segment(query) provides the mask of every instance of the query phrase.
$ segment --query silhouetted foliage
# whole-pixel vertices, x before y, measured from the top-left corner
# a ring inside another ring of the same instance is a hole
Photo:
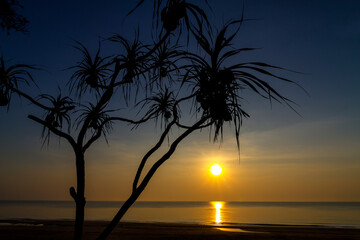
[[[213,122],[214,132],[214,142],[218,139],[219,133],[222,139],[223,130],[223,126],[225,122],[232,122],[235,127],[235,133],[238,147],[239,149],[239,135],[243,117],[251,117],[244,110],[241,104],[241,95],[240,90],[249,89],[262,97],[279,102],[283,102],[289,105],[293,102],[279,93],[266,81],[262,79],[265,77],[293,83],[293,81],[284,78],[271,73],[266,69],[284,69],[264,63],[258,62],[252,62],[238,63],[227,67],[224,63],[244,52],[255,50],[254,48],[233,48],[232,41],[239,31],[243,20],[229,22],[214,36],[206,36],[203,31],[196,29],[193,34],[204,53],[206,57],[189,52],[185,53],[187,59],[191,60],[191,64],[186,67],[188,71],[183,79],[183,84],[188,82],[193,85],[192,91],[196,96],[195,106],[201,105],[196,110],[210,116],[209,121]],[[237,25],[235,30],[229,36],[227,32],[232,25]]]
[[[196,23],[196,26],[201,28],[202,24],[206,24],[209,25],[208,17],[204,10],[198,6],[189,2],[185,0],[153,0],[154,7],[153,8],[154,13],[153,15],[153,19],[156,23],[156,29],[161,21],[162,27],[165,31],[170,32],[175,31],[180,25],[180,31],[182,31],[182,26],[183,24],[188,32],[194,25],[192,23],[193,19]],[[129,15],[142,5],[146,0],[140,0],[134,9],[133,9],[127,14]],[[207,0],[203,1],[208,4]]]
[[[149,97],[139,102],[141,103],[143,102],[142,108],[147,108],[148,109],[144,116],[152,116],[156,121],[157,123],[159,119],[161,122],[160,124],[162,127],[163,123],[165,127],[167,126],[168,122],[172,117],[174,111],[175,111],[177,116],[178,114],[178,110],[176,106],[175,107],[176,100],[173,92],[169,91],[167,87],[164,91],[160,91],[156,96]]]
[[[83,94],[88,91],[94,91],[98,94],[100,94],[101,86],[105,86],[109,75],[110,75],[109,63],[108,61],[110,57],[101,58],[100,53],[100,44],[94,58],[92,58],[86,47],[79,42],[76,43],[79,44],[74,47],[81,52],[83,56],[82,61],[71,67],[68,69],[74,69],[76,70],[72,75],[68,83],[70,91],[75,90],[80,99]]]
[[[110,133],[112,129],[112,120],[111,122],[109,113],[116,111],[114,110],[105,110],[107,106],[108,105],[104,105],[99,111],[96,110],[96,106],[94,104],[90,103],[89,102],[89,106],[84,106],[84,109],[79,110],[81,113],[76,120],[78,129],[81,125],[89,115],[93,115],[90,121],[88,127],[90,132],[91,130],[92,134],[92,135],[96,134],[99,132],[103,135],[106,141],[107,142],[108,142],[106,136],[106,135]]]
[[[28,32],[27,27],[27,26],[29,22],[25,17],[17,13],[16,10],[18,8],[23,8],[23,6],[18,2],[20,1],[12,0],[0,0],[0,27],[5,30],[9,34],[11,29],[12,30],[19,31],[24,33]]]
[[[75,109],[75,105],[71,98],[67,97],[62,97],[60,92],[56,98],[50,95],[46,94],[42,94],[38,97],[38,101],[46,100],[50,103],[51,107],[46,111],[45,115],[45,119],[46,125],[43,126],[42,137],[45,143],[49,144],[51,130],[46,126],[50,126],[57,129],[62,129],[64,121],[68,127],[67,132],[70,132],[71,123],[70,112]]]
[[[9,107],[12,95],[15,89],[18,89],[22,82],[23,83],[30,86],[30,83],[34,83],[36,85],[33,78],[29,72],[32,69],[37,69],[33,66],[24,64],[15,64],[7,67],[4,59],[2,55],[0,58],[0,106],[7,106]]]
[[[240,131],[243,119],[250,116],[244,109],[242,103],[242,90],[249,90],[267,100],[286,104],[292,108],[292,101],[273,88],[270,82],[276,79],[285,83],[294,83],[293,81],[277,75],[273,71],[285,71],[285,69],[262,62],[239,62],[237,57],[244,52],[255,50],[254,48],[236,48],[233,43],[244,21],[244,17],[228,22],[215,35],[204,9],[184,0],[154,0],[154,13],[156,24],[154,29],[158,35],[149,45],[141,42],[137,31],[135,38],[131,41],[118,34],[111,36],[106,43],[115,43],[119,48],[111,56],[101,56],[100,43],[94,55],[83,44],[76,42],[75,49],[81,53],[81,60],[69,69],[74,72],[67,84],[69,91],[65,96],[60,93],[55,97],[46,93],[36,98],[27,95],[20,86],[20,82],[27,84],[34,82],[28,70],[36,69],[29,65],[21,65],[5,66],[5,61],[1,57],[0,106],[8,106],[13,92],[25,98],[44,111],[43,117],[28,115],[30,119],[43,126],[42,135],[44,143],[49,144],[50,135],[54,134],[66,140],[71,146],[75,154],[76,161],[77,187],[70,187],[69,191],[76,204],[76,211],[74,239],[82,239],[85,201],[85,153],[102,135],[106,140],[116,122],[131,124],[133,130],[141,124],[152,121],[161,125],[161,135],[155,144],[142,158],[133,181],[132,193],[99,238],[105,239],[131,206],[136,201],[160,166],[172,156],[180,142],[195,131],[208,128],[213,135],[213,141],[222,140],[224,123],[233,124],[238,150]],[[165,139],[168,139],[168,147],[165,151],[145,173],[144,168],[149,158],[160,151]],[[126,110],[138,109],[138,120],[126,118]],[[185,106],[192,106],[188,114],[180,113]],[[113,105],[119,106],[126,105],[125,110],[111,109]],[[170,134],[173,128],[178,128],[180,135]],[[144,4],[141,0],[129,14]],[[188,115],[194,116],[194,122],[188,123]],[[187,36],[181,38],[182,30],[186,30]],[[158,28],[158,21],[162,22],[162,28]],[[198,45],[198,50],[194,50],[194,45]],[[84,103],[85,95],[88,102]]]
[[[149,79],[151,79],[148,86],[152,87],[155,83],[157,88],[163,86],[163,80],[170,84],[174,82],[173,74],[171,73],[176,72],[176,75],[179,75],[180,68],[177,66],[177,62],[181,59],[181,55],[178,50],[178,46],[174,45],[169,47],[169,42],[165,42],[159,46],[151,57],[150,56],[149,62],[153,64],[149,67],[153,70],[149,72],[150,74]]]

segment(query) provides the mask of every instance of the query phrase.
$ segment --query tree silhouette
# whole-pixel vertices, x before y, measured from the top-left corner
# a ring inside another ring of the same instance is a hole
[[[149,44],[143,44],[137,34],[132,42],[119,34],[106,39],[108,44],[119,44],[122,50],[120,54],[102,57],[100,45],[94,56],[78,41],[75,47],[82,55],[82,59],[75,65],[68,69],[74,72],[68,83],[68,95],[62,95],[60,91],[58,96],[43,94],[37,97],[31,97],[23,91],[20,83],[36,85],[29,71],[36,68],[29,65],[15,65],[8,67],[1,57],[0,82],[0,106],[9,106],[12,95],[16,94],[25,98],[44,111],[43,116],[28,115],[28,118],[43,126],[42,136],[45,144],[49,144],[49,139],[52,134],[64,139],[70,144],[75,154],[77,183],[75,187],[70,187],[69,191],[76,204],[76,212],[74,230],[74,239],[81,239],[83,231],[85,201],[85,153],[101,136],[105,136],[111,132],[113,124],[120,122],[131,124],[134,128],[146,122],[153,121],[160,124],[162,133],[156,143],[142,158],[133,181],[131,194],[109,224],[100,235],[98,239],[105,239],[141,194],[159,167],[172,156],[178,146],[186,137],[200,129],[210,129],[214,142],[222,138],[224,123],[233,124],[238,147],[242,120],[249,117],[242,105],[242,91],[247,89],[267,100],[284,103],[292,108],[292,101],[282,95],[269,84],[273,80],[297,84],[272,72],[280,70],[285,72],[286,69],[260,62],[239,62],[235,57],[254,48],[235,48],[232,44],[245,20],[242,15],[239,20],[230,21],[215,34],[203,9],[184,0],[154,0],[154,27],[158,37]],[[115,99],[123,99],[130,108],[138,108],[140,117],[136,120],[121,115],[121,111],[112,108],[110,102]],[[145,166],[150,158],[163,146],[165,139],[168,139],[168,147],[158,160],[144,173]],[[190,124],[184,120],[190,115],[196,119]],[[175,127],[181,130],[179,135],[170,134]],[[180,110],[192,105],[189,112],[185,114]],[[129,14],[142,5],[142,0]],[[181,47],[180,41],[185,41],[185,47]],[[84,98],[92,102],[83,103]],[[198,51],[194,51],[195,45],[198,45]]]
[[[19,31],[24,33],[28,32],[27,27],[27,26],[29,22],[25,17],[20,14],[16,13],[16,8],[23,8],[23,7],[18,1],[14,0],[0,0],[0,27],[5,30],[9,34],[11,29],[12,30]]]

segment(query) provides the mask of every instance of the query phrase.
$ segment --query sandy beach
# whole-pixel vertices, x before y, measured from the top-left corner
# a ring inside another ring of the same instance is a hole
[[[360,229],[348,228],[334,228],[318,226],[301,226],[279,225],[247,225],[225,226],[212,226],[206,225],[184,224],[152,223],[133,223],[128,222],[124,223],[120,223],[108,239],[124,239],[128,240],[147,239],[177,239],[181,240],[194,239],[240,239],[244,240],[251,239],[318,239],[360,239]],[[0,222],[0,239],[8,240],[27,239],[72,239],[73,221],[26,220],[4,220]],[[84,239],[95,239],[107,223],[100,221],[86,221],[85,228]]]

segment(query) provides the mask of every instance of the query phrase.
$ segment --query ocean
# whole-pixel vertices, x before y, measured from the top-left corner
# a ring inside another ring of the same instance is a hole
[[[167,202],[141,201],[135,203],[126,214],[123,221],[134,222],[153,222],[176,223],[190,223],[215,225],[248,224],[275,224],[298,225],[315,225],[337,227],[343,227],[360,228],[360,202],[226,202],[222,201],[218,202],[214,201],[206,202]],[[0,201],[0,219],[45,219],[70,220],[74,218],[75,211],[75,204],[70,201]],[[123,202],[107,201],[89,201],[86,206],[86,211],[85,218],[88,220],[110,220],[114,215]]]

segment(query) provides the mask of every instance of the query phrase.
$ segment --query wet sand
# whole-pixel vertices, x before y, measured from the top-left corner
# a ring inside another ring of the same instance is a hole
[[[356,239],[360,239],[360,229],[348,228],[334,228],[318,226],[300,226],[278,225],[254,225],[216,226],[189,224],[151,223],[130,223],[128,222],[119,224],[108,239],[122,239],[129,240],[152,239],[199,240],[204,239],[208,240],[235,239],[247,240],[270,239],[340,239],[347,239],[351,240]],[[39,239],[51,239],[55,240],[60,239],[71,239],[73,230],[73,221],[25,220],[8,220],[6,221],[0,221],[0,239],[8,240]],[[95,239],[104,228],[107,222],[99,221],[87,221],[85,225],[84,239]]]

